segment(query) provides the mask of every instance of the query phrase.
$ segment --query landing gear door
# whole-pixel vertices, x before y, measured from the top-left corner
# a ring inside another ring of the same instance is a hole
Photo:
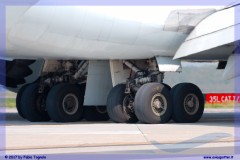
[[[182,71],[181,62],[180,60],[173,60],[172,57],[166,57],[160,56],[156,56],[157,64],[158,62],[158,67],[160,72],[180,72]]]
[[[106,105],[108,93],[109,93],[112,87],[112,82],[111,78],[109,61],[89,61],[88,75],[87,79],[85,96],[84,103],[84,105],[91,106],[102,106]]]

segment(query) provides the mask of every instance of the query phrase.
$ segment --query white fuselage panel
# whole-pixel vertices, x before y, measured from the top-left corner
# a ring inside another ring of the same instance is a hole
[[[188,35],[178,32],[164,31],[163,29],[164,23],[168,15],[175,8],[167,7],[159,7],[157,14],[154,11],[152,16],[159,17],[159,23],[153,23],[140,20],[130,16],[120,17],[113,13],[112,15],[102,11],[93,7],[75,6],[42,6],[20,7],[7,7],[7,31],[6,35],[7,57],[22,58],[35,58],[58,59],[140,59],[151,58],[157,55],[160,56],[173,56],[178,48]],[[137,13],[132,8],[133,14]]]

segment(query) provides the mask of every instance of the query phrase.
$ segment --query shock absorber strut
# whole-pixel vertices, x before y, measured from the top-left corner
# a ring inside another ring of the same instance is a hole
[[[135,72],[135,73],[140,71],[140,69],[136,67],[136,66],[129,61],[125,60],[123,60],[123,63],[128,67]]]
[[[85,60],[86,61],[83,61],[79,64],[78,69],[78,70],[74,75],[73,77],[76,79],[77,79],[82,76],[83,76],[86,71],[86,70],[88,66],[89,62]]]

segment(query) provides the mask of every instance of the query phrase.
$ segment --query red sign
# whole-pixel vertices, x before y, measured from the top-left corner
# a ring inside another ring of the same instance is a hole
[[[224,103],[235,102],[240,103],[240,93],[216,93],[212,94],[206,94],[206,102],[209,103]]]

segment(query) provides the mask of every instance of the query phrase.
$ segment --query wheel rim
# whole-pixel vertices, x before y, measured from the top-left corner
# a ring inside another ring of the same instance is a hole
[[[153,112],[156,116],[160,116],[164,115],[167,109],[167,101],[166,99],[162,94],[158,93],[159,94],[155,94],[152,98],[151,103],[151,107]]]
[[[79,105],[78,99],[76,95],[72,94],[67,94],[64,98],[62,104],[64,112],[69,115],[72,115],[76,113],[78,109]]]
[[[187,114],[192,115],[196,114],[199,108],[199,101],[198,97],[194,94],[190,93],[192,94],[189,94],[185,97],[184,102],[184,108]]]
[[[133,115],[134,113],[133,101],[134,101],[131,95],[127,95],[124,97],[123,104],[123,111],[129,115]]]

